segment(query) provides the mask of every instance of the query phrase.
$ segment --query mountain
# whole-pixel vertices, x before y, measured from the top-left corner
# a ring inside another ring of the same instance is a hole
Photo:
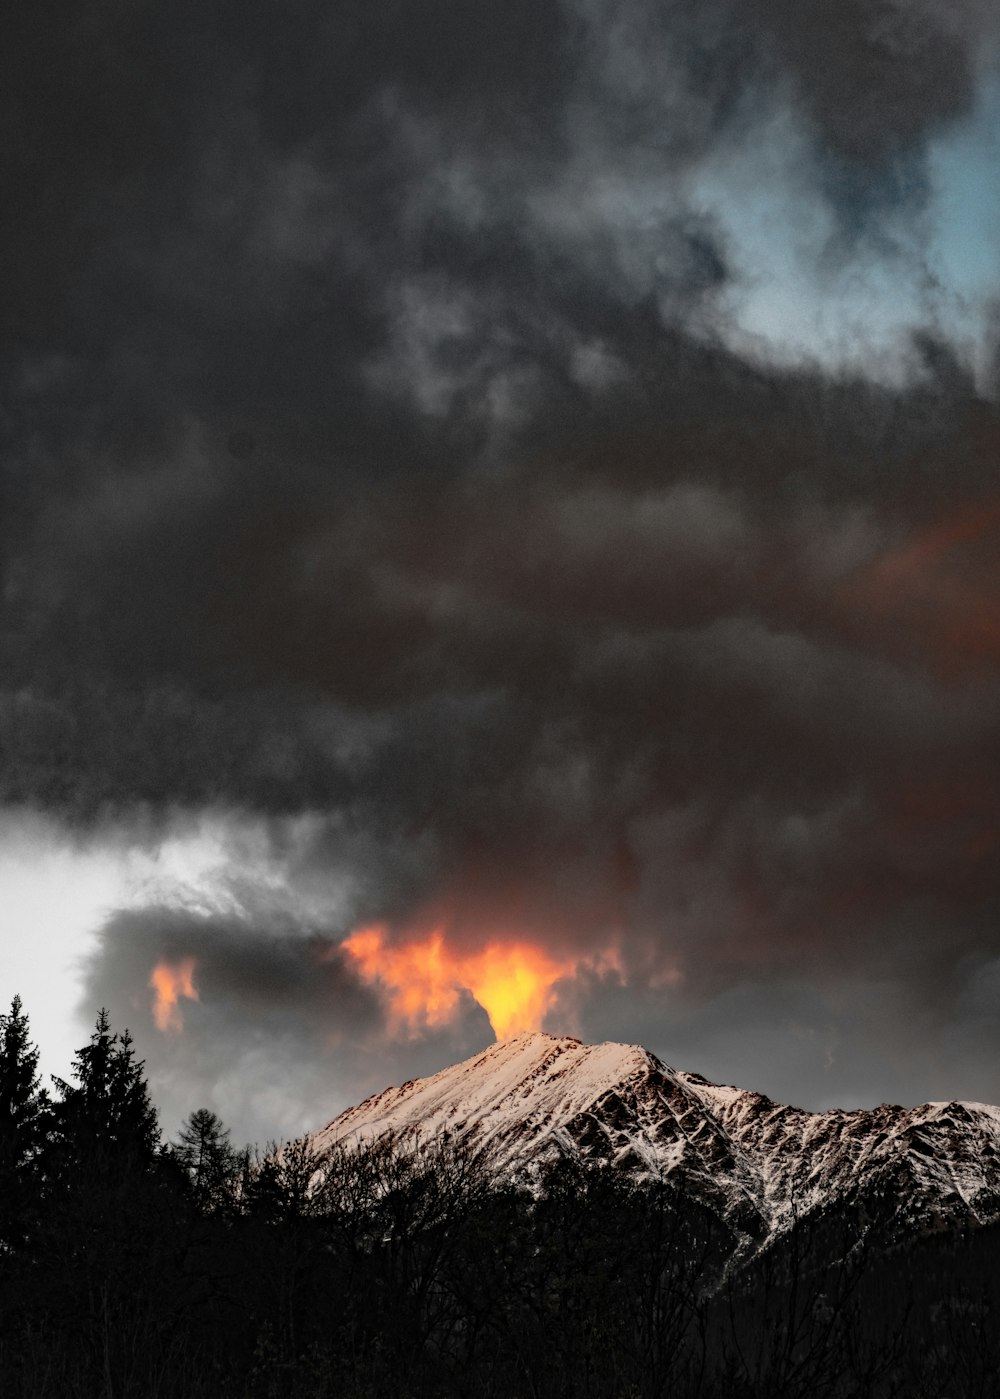
[[[487,1149],[493,1170],[529,1185],[545,1164],[561,1156],[618,1169],[636,1178],[666,1178],[708,1207],[748,1241],[761,1243],[813,1214],[851,1207],[870,1217],[874,1210],[907,1233],[984,1224],[1000,1219],[1000,1108],[974,1103],[932,1103],[910,1109],[884,1104],[872,1110],[809,1112],[775,1103],[760,1093],[714,1084],[697,1074],[673,1070],[642,1047],[611,1043],[587,1045],[573,1038],[536,1033],[515,1036],[432,1076],[390,1088],[345,1111],[308,1140],[316,1150],[390,1134],[428,1139],[447,1133],[451,1141]]]

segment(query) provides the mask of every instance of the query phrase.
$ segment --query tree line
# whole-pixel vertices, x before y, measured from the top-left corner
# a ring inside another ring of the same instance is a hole
[[[879,1234],[877,1201],[858,1202],[857,1210],[806,1218],[774,1244],[756,1251],[668,1179],[638,1182],[611,1170],[558,1159],[528,1189],[493,1172],[488,1158],[447,1138],[384,1138],[316,1154],[305,1143],[237,1150],[220,1118],[204,1107],[192,1112],[173,1141],[164,1141],[134,1044],[102,1011],[67,1080],[43,1088],[26,1015],[17,997],[0,1020],[0,1384],[7,1399],[420,1399],[886,1399],[984,1399],[995,1394],[1000,1358],[1000,1236],[992,1229],[899,1241]]]

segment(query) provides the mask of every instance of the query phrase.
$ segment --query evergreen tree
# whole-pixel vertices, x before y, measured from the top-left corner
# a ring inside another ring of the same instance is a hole
[[[68,1356],[72,1355],[76,1383],[53,1387],[56,1393],[123,1395],[159,1392],[159,1384],[136,1379],[136,1365],[150,1365],[158,1347],[169,1344],[183,1310],[177,1296],[187,1284],[181,1264],[189,1243],[184,1224],[184,1200],[160,1147],[157,1119],[130,1034],[113,1032],[106,1010],[101,1010],[89,1040],[74,1056],[71,1082],[55,1079],[58,1098],[52,1109],[52,1130],[44,1160],[44,1202],[34,1278],[37,1315],[55,1318]]]
[[[44,1140],[47,1100],[37,1071],[39,1051],[30,1041],[28,1020],[19,997],[15,995],[8,1014],[0,1014],[0,1252],[6,1251],[23,1238],[28,1214],[37,1194],[37,1160]]]
[[[195,1201],[200,1209],[210,1212],[223,1211],[233,1204],[235,1195],[239,1161],[238,1155],[230,1143],[230,1133],[216,1114],[207,1108],[201,1108],[192,1113],[182,1127],[173,1148],[174,1156],[184,1168],[190,1180]]]
[[[74,1084],[53,1078],[60,1095],[54,1115],[61,1154],[89,1166],[127,1168],[149,1166],[156,1159],[159,1143],[158,1123],[143,1074],[144,1062],[136,1060],[133,1042],[127,1029],[120,1035],[112,1032],[107,1012],[102,1007],[89,1042],[78,1051],[73,1063]]]

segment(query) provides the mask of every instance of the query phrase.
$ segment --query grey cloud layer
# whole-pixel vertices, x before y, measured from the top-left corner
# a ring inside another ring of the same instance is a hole
[[[17,135],[0,157],[7,197],[0,251],[12,275],[0,343],[4,577],[0,789],[7,804],[43,807],[72,824],[163,820],[177,810],[234,809],[269,821],[296,897],[320,902],[330,869],[352,893],[303,931],[254,907],[227,921],[160,909],[122,912],[108,924],[89,973],[88,996],[126,1015],[147,1015],[150,960],[183,950],[207,970],[185,1037],[149,1043],[171,1103],[207,1084],[223,1112],[241,1074],[212,1064],[256,1062],[265,1033],[320,1081],[357,1042],[359,1063],[390,1071],[377,1004],[335,960],[313,981],[309,937],[337,940],[351,922],[446,907],[458,941],[505,920],[557,947],[601,948],[618,929],[630,996],[649,978],[699,1053],[734,996],[762,1023],[773,1000],[857,994],[891,983],[890,1005],[933,1001],[944,967],[963,967],[944,1026],[957,1078],[994,1034],[990,969],[996,965],[998,607],[995,408],[933,323],[912,339],[910,388],[769,367],[734,351],[726,295],[739,283],[730,235],[698,194],[698,178],[720,152],[739,165],[776,112],[796,133],[810,180],[835,222],[826,258],[917,257],[896,235],[927,199],[927,144],[969,111],[997,30],[992,6],[909,3],[441,3],[374,5],[93,5],[78,19],[44,3],[16,19],[0,99]],[[573,1012],[583,1028],[625,1037],[655,1023],[603,979]],[[427,1064],[486,1033],[471,1003],[453,1036],[419,1049]],[[378,1088],[360,1067],[344,1083]]]

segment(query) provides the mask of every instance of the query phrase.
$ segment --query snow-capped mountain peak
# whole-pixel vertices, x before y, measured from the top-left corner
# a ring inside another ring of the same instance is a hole
[[[619,1169],[635,1177],[667,1179],[722,1216],[739,1235],[761,1241],[818,1209],[876,1195],[909,1228],[984,1222],[1000,1217],[1000,1108],[974,1103],[933,1103],[910,1109],[884,1105],[871,1110],[811,1112],[780,1105],[761,1094],[712,1083],[697,1074],[674,1071],[641,1046],[612,1043],[589,1045],[569,1037],[527,1032],[492,1045],[478,1055],[431,1076],[388,1089],[343,1112],[309,1140],[316,1151],[391,1134],[432,1139],[442,1135],[484,1150],[495,1172],[530,1184],[544,1164],[562,1156]]]

